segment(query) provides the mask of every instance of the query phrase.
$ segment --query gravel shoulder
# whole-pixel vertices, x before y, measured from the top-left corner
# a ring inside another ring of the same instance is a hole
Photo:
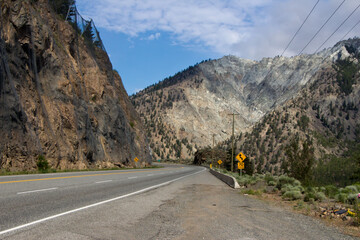
[[[239,194],[239,190],[234,190],[223,184],[219,184],[217,179],[208,173],[204,173],[202,177],[208,179],[207,184],[194,184],[187,186],[177,193],[177,196],[161,205],[159,209],[139,221],[138,225],[147,227],[136,231],[136,236],[140,237],[147,233],[148,235],[146,239],[358,239],[353,237],[342,234],[335,229],[329,227],[310,217],[290,212],[282,208],[277,207],[260,200]]]

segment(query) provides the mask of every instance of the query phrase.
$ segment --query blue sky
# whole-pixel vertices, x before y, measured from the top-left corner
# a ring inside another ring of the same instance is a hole
[[[222,56],[216,53],[211,53],[202,49],[198,50],[185,47],[174,44],[166,33],[158,34],[154,33],[137,38],[130,38],[126,34],[113,32],[105,29],[101,29],[101,36],[114,68],[120,73],[125,87],[129,95],[142,89],[167,77],[171,76],[180,71],[205,59],[214,59]]]
[[[178,72],[205,59],[215,59],[229,54],[248,59],[259,60],[264,57],[273,57],[280,54],[312,8],[318,0],[171,0],[77,0],[78,11],[85,17],[93,19],[99,31],[114,68],[120,73],[125,87],[129,95]],[[343,0],[321,0],[314,11],[284,55],[289,56],[297,55],[314,34]],[[305,49],[304,53],[313,53],[332,33],[339,25],[359,4],[359,0],[347,0],[309,46]],[[360,19],[360,7],[329,40],[323,47],[332,46],[344,36]],[[360,24],[345,37],[353,37],[360,29]]]

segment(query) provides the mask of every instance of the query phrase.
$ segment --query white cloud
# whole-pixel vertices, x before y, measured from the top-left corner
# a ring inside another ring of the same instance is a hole
[[[154,40],[160,38],[160,32],[166,32],[173,36],[174,41],[178,44],[189,45],[196,45],[220,54],[234,54],[245,58],[258,59],[265,56],[279,55],[316,2],[315,0],[193,0],[141,0],[105,0],[101,1],[89,0],[78,0],[77,3],[82,14],[93,18],[97,26],[124,33],[132,37],[137,37],[141,34],[156,33],[149,35],[148,40]],[[286,53],[287,56],[297,54],[338,5],[342,0],[321,0],[314,12]],[[359,0],[348,0],[319,35],[309,46],[305,52],[312,52],[326,39],[359,3]],[[332,37],[326,46],[330,46],[337,42],[359,19],[360,9],[358,10],[341,29],[338,33]],[[360,26],[353,30],[349,37],[359,30]]]
[[[159,33],[154,33],[156,34],[152,34],[146,38],[148,39],[146,40],[155,40],[160,38],[161,34]]]

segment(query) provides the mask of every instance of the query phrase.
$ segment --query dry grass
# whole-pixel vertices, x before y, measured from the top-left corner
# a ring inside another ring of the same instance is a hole
[[[353,219],[344,221],[340,218],[334,218],[330,219],[329,217],[321,217],[321,212],[320,207],[325,208],[329,208],[335,205],[341,205],[341,203],[327,202],[322,202],[308,203],[301,201],[284,201],[280,195],[276,193],[264,193],[261,195],[251,195],[251,197],[266,201],[270,203],[279,207],[284,208],[290,211],[303,214],[318,219],[324,223],[328,226],[332,227],[337,228],[337,230],[345,234],[357,237],[360,237],[360,227],[353,226]]]

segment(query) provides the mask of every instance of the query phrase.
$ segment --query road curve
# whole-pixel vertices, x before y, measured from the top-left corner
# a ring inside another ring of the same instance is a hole
[[[105,171],[87,172],[79,172],[29,175],[5,176],[0,177],[0,236],[16,231],[21,230],[22,228],[68,214],[110,202],[122,198],[154,189],[169,183],[198,173],[205,170],[204,168],[192,166],[170,166],[165,168],[155,169],[144,169]]]

